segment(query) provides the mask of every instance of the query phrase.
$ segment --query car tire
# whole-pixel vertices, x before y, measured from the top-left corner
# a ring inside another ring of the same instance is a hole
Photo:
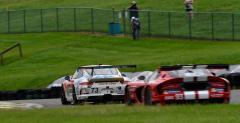
[[[73,86],[72,89],[72,97],[73,101],[72,99],[72,104],[78,104],[78,101],[76,95],[75,86]]]
[[[153,105],[152,100],[152,93],[150,89],[148,88],[146,88],[144,95],[144,105],[150,106]]]
[[[61,93],[61,101],[62,105],[67,105],[71,103],[67,101],[64,91],[63,87],[62,86]]]
[[[128,87],[126,88],[125,97],[125,104],[131,106],[129,105],[133,105],[133,103],[130,97],[130,93]]]

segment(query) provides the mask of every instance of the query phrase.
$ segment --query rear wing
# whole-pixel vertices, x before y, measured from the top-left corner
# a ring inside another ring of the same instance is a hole
[[[228,70],[230,69],[230,65],[226,64],[197,64],[193,65],[181,65],[165,66],[161,66],[159,69],[159,71],[171,71],[175,70],[190,69],[224,69]]]
[[[135,65],[105,65],[107,66],[101,65],[97,65],[99,66],[94,66],[90,67],[86,66],[87,67],[82,66],[84,67],[80,67],[77,69],[96,69],[109,68],[120,68],[118,69],[127,68],[135,68],[136,70],[137,66]]]

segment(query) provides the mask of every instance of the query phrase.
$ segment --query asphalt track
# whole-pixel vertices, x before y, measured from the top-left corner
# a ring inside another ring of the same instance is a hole
[[[56,98],[58,99],[48,99],[32,100],[21,100],[5,101],[0,101],[0,109],[33,109],[50,108],[56,108],[63,107],[63,105],[61,103],[60,99]],[[231,94],[230,104],[240,104],[240,90],[233,90],[232,89]]]
[[[61,103],[60,99],[56,98],[58,99],[43,99],[27,100],[20,100],[4,101],[0,101],[0,109],[15,109],[13,108],[18,109],[36,109],[47,108],[51,108],[62,107],[63,105]]]

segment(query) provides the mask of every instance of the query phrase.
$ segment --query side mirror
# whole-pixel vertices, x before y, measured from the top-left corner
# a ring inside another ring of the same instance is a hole
[[[146,77],[144,76],[139,76],[138,79],[141,80],[145,80]]]
[[[126,77],[126,75],[124,74],[121,75],[124,77]]]
[[[71,81],[70,80],[70,76],[65,76],[65,80]]]
[[[216,73],[212,72],[211,72],[213,76],[216,76]]]

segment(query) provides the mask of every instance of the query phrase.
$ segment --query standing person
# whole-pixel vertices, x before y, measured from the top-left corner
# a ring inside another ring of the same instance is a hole
[[[132,19],[132,17],[139,18],[138,11],[140,9],[138,9],[136,1],[132,1],[131,4],[132,5],[128,8],[129,14],[129,18]]]
[[[139,39],[140,29],[140,22],[138,18],[132,17],[131,20],[131,26],[132,32],[133,40],[135,40]]]
[[[193,17],[193,0],[185,0],[184,5],[185,3],[185,8],[187,13],[191,20]]]

